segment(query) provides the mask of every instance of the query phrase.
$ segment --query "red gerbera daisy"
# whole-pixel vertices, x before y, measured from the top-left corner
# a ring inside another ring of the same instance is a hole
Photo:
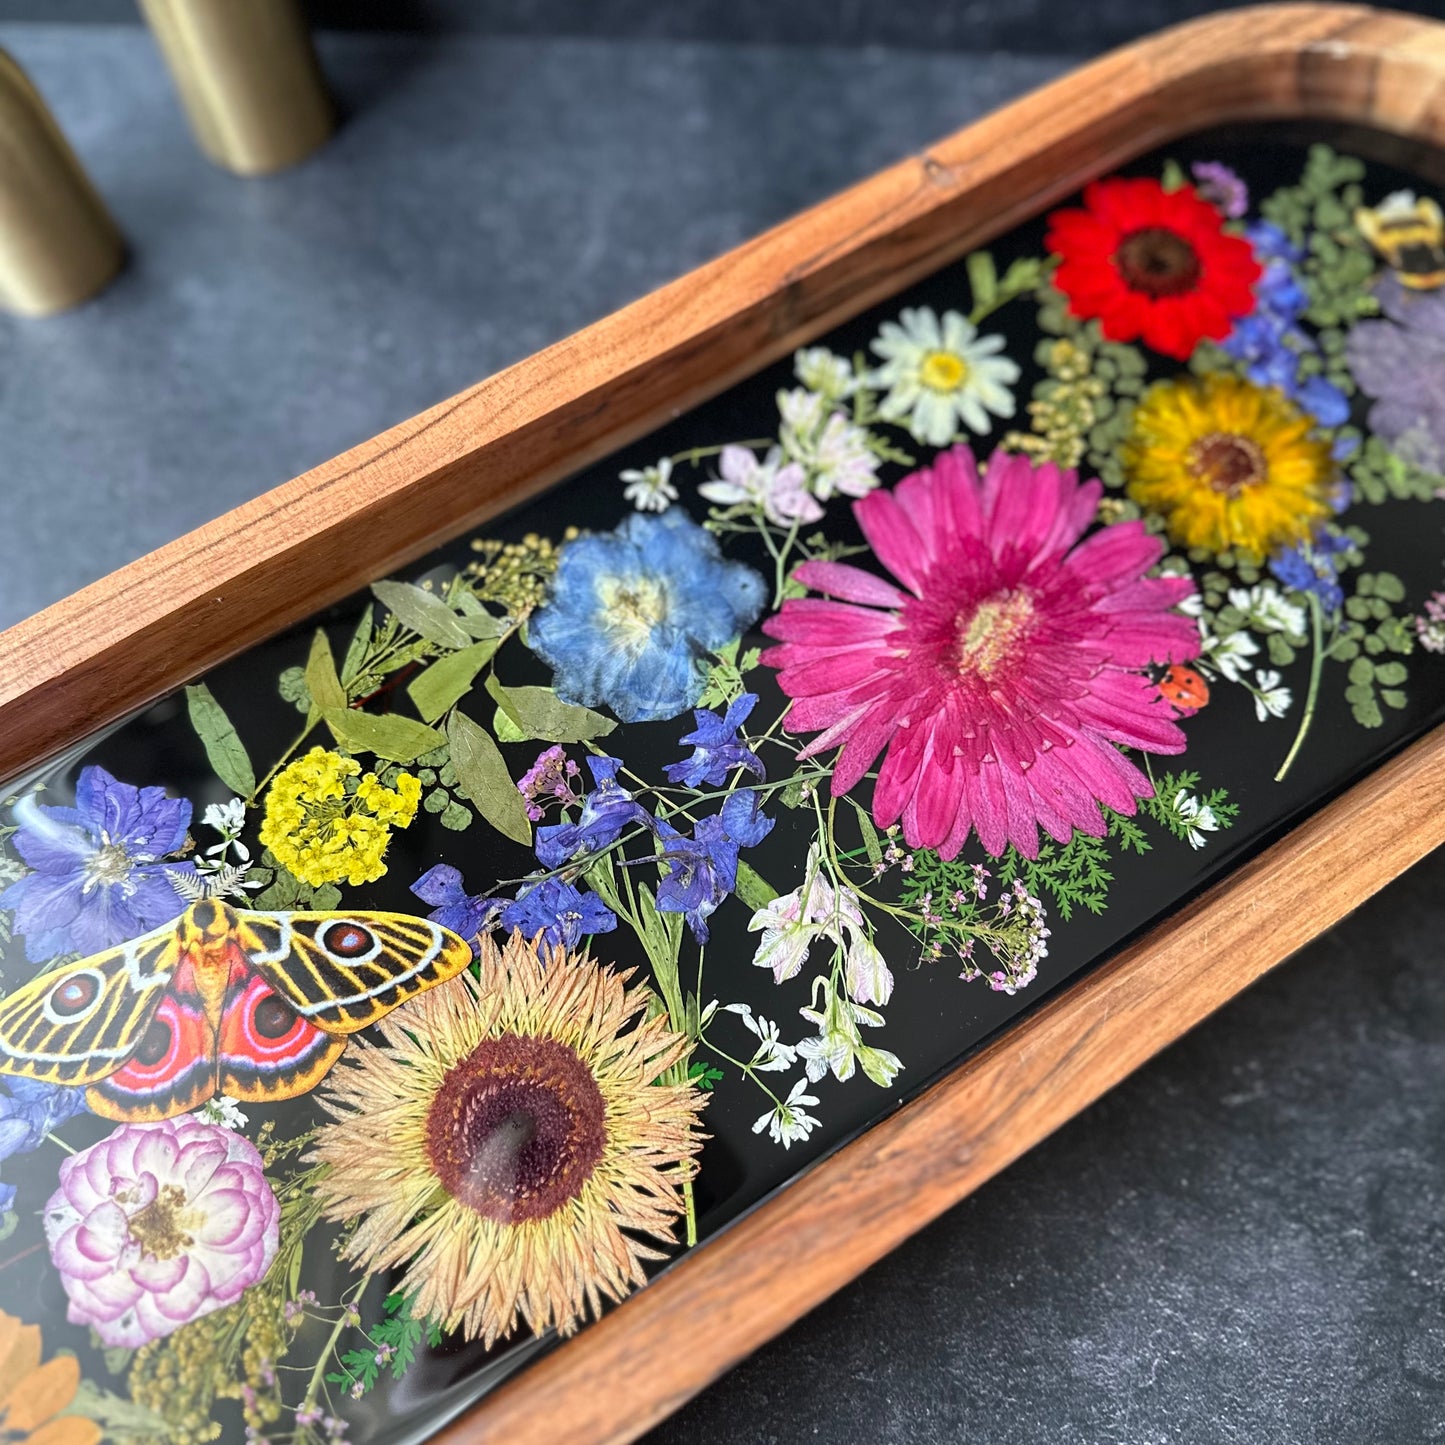
[[[1233,319],[1254,310],[1253,284],[1262,272],[1247,241],[1223,231],[1223,216],[1187,185],[1169,192],[1153,179],[1112,178],[1090,184],[1084,191],[1084,209],[1066,209],[1051,214],[1045,246],[1062,260],[1053,281],[1070,300],[1070,312],[1081,319],[1099,318],[1105,338],[1116,341],[1142,340],[1155,351],[1185,361],[1202,338],[1221,340],[1229,334]]]
[[[1128,815],[1153,791],[1149,779],[1120,752],[1120,745],[1156,753],[1180,753],[1186,738],[1143,668],[1150,663],[1182,663],[1199,653],[1198,627],[1174,607],[1195,589],[1189,577],[1147,577],[1163,549],[1139,522],[1122,522],[1083,536],[1093,519],[1102,488],[1054,465],[996,451],[981,482],[973,455],[962,445],[940,455],[934,465],[856,503],[853,510],[877,558],[902,585],[841,562],[811,561],[796,569],[799,581],[833,598],[790,599],[763,629],[781,643],[762,654],[792,702],[786,724],[793,731],[822,730],[800,757],[839,746],[831,788],[840,797],[858,783],[886,747],[873,798],[873,816],[882,827],[901,819],[906,842],[953,859],[975,828],[984,849],[997,857],[1010,842],[1029,858],[1038,857],[1040,827],[1062,843],[1078,831],[1101,837],[1108,826],[1098,804]]]

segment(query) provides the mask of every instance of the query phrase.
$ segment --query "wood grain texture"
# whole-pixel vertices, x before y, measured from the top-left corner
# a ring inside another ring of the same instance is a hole
[[[1092,177],[1198,127],[1228,121],[1299,116],[1352,121],[1445,146],[1445,26],[1361,8],[1297,5],[1228,13],[1170,31],[1107,57],[825,203],[651,296],[224,517],[0,635],[0,777],[17,774],[91,731],[531,494],[1042,209]],[[804,1175],[594,1326],[514,1379],[445,1432],[448,1444],[628,1441],[1040,1139],[1445,838],[1445,730],[1437,731],[1347,793],[1249,865],[1024,1020],[923,1096]]]
[[[9,776],[555,481],[1020,221],[1099,173],[1201,125],[1230,120],[1301,115],[1362,121],[1402,134],[1445,142],[1445,32],[1428,22],[1354,7],[1296,5],[1234,12],[1175,29],[1106,57],[820,205],[650,296],[197,530],[0,635],[0,779]]]

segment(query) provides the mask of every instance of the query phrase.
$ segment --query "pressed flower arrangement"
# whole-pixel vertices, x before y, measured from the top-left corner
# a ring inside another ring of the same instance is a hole
[[[1066,981],[1438,715],[1445,706],[1445,535],[1433,520],[1445,440],[1431,366],[1445,366],[1445,281],[1403,262],[1388,223],[1440,229],[1440,213],[1384,170],[1329,150],[1252,143],[1097,181],[1078,199],[856,320],[499,524],[185,689],[56,768],[8,787],[0,820],[0,1291],[41,1302],[35,1321],[0,1314],[0,1356],[16,1379],[45,1375],[35,1401],[0,1396],[0,1427],[85,1440],[359,1440],[415,1431],[444,1375],[449,1412],[551,1337],[568,1335]]]

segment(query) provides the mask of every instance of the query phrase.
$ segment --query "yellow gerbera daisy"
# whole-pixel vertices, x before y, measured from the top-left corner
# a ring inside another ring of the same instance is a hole
[[[658,1082],[685,1054],[686,1040],[668,1029],[665,1017],[644,1018],[650,994],[587,957],[538,952],[515,932],[503,949],[483,937],[479,980],[467,972],[401,1006],[378,1024],[386,1047],[355,1044],[329,1079],[321,1101],[334,1120],[320,1127],[314,1159],[330,1166],[318,1187],[330,1220],[361,1219],[344,1252],[371,1273],[408,1263],[400,1289],[414,1295],[414,1310],[489,1346],[523,1319],[535,1333],[554,1325],[565,1336],[605,1298],[620,1299],[645,1280],[641,1261],[665,1256],[632,1236],[637,1232],[669,1243],[700,1138],[694,1126],[704,1098],[692,1084]]]
[[[1132,433],[1121,448],[1129,495],[1143,507],[1163,516],[1171,539],[1183,546],[1217,553],[1233,548],[1262,559],[1277,548],[1307,541],[1316,524],[1332,513],[1328,494],[1336,474],[1329,443],[1313,433],[1314,421],[1277,389],[1262,387],[1232,375],[1213,373],[1199,379],[1187,378],[1157,383],[1144,394],[1134,414]]]

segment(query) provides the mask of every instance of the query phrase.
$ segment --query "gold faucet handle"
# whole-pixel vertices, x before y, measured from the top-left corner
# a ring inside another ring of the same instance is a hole
[[[12,57],[0,49],[0,308],[25,315],[44,316],[78,304],[108,283],[121,267],[125,250],[119,230],[36,88]]]
[[[331,135],[335,121],[308,32],[295,0],[140,0],[140,6],[172,75],[198,144],[211,161],[242,176],[278,171],[301,160]]]

